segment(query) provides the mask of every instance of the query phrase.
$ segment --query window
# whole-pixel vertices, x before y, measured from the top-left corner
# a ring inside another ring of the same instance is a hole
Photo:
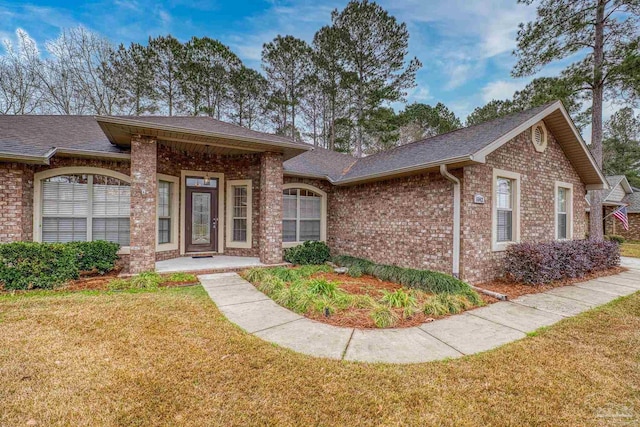
[[[172,205],[171,201],[172,187],[172,182],[160,180],[158,183],[158,209],[157,213],[158,219],[158,244],[162,244],[171,243],[172,238],[171,234],[171,211]]]
[[[572,185],[566,183],[556,182],[555,187],[555,209],[556,239],[560,240],[572,238]]]
[[[292,187],[283,189],[283,243],[300,243],[306,241],[312,241],[325,240],[325,211],[326,195],[318,189],[304,188],[296,188]]]
[[[251,248],[252,230],[251,231],[252,223],[251,219],[252,211],[252,180],[229,180],[227,183],[227,228],[226,232],[227,236],[227,246],[234,248]]]
[[[493,200],[492,251],[503,251],[510,243],[519,241],[520,232],[519,227],[520,223],[519,218],[520,196],[520,174],[512,172],[494,169],[493,174]]]
[[[499,177],[497,180],[497,192],[496,196],[497,202],[497,242],[508,242],[512,241],[513,235],[513,182],[509,179]]]
[[[41,241],[46,242],[58,242],[104,240],[114,242],[124,246],[129,246],[130,240],[130,187],[129,183],[117,178],[95,174],[71,174],[43,178],[41,186],[41,208],[42,228]]]

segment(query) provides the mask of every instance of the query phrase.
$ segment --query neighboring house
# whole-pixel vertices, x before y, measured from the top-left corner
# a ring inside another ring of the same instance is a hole
[[[632,187],[624,175],[606,176],[609,186],[609,190],[603,190],[603,213],[605,234],[612,235],[619,235],[629,240],[640,240],[640,189],[636,189]],[[629,230],[625,230],[620,221],[612,216],[611,214],[622,206],[626,206],[628,215],[629,226]],[[589,207],[587,207],[587,221],[589,213]]]
[[[0,241],[55,241],[106,239],[122,244],[122,261],[135,273],[155,268],[155,261],[197,253],[257,256],[266,264],[282,262],[283,249],[306,240],[326,240],[334,253],[355,255],[379,262],[453,273],[474,284],[501,275],[501,259],[510,242],[585,238],[586,190],[607,189],[607,183],[560,101],[420,141],[360,159],[268,134],[257,132],[204,117],[0,116]]]

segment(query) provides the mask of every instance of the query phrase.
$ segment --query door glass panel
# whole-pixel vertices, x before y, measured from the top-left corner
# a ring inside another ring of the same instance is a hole
[[[217,188],[217,183],[218,183],[217,179],[200,177],[186,177],[186,186],[191,187],[200,187]]]
[[[211,244],[211,193],[202,193],[192,192],[192,243],[196,245],[203,244]]]

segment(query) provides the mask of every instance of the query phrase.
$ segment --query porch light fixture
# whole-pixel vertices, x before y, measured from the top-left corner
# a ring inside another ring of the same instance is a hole
[[[204,178],[203,182],[205,186],[209,186],[210,184],[210,178],[208,174],[206,174]]]

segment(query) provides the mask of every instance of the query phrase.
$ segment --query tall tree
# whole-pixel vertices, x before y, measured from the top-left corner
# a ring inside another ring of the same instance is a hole
[[[602,109],[604,97],[623,90],[630,96],[637,96],[640,90],[634,77],[640,67],[640,55],[638,49],[640,42],[639,30],[640,4],[637,0],[542,0],[537,6],[537,19],[521,25],[518,33],[516,54],[518,61],[512,72],[515,78],[534,74],[547,64],[569,58],[575,59],[562,73],[563,77],[573,81],[583,89],[591,100],[591,150],[598,166],[603,167],[603,149],[602,144],[603,126]],[[603,238],[602,203],[600,192],[592,192],[591,202],[590,237],[599,241]],[[519,0],[520,3],[531,5],[534,0]]]
[[[498,117],[532,108],[557,100],[561,100],[579,128],[585,125],[586,118],[583,109],[583,101],[580,91],[580,87],[577,87],[574,81],[560,77],[542,77],[534,79],[521,91],[516,91],[511,99],[503,100],[493,100],[481,107],[476,108],[467,118],[467,126],[478,124]]]
[[[421,103],[414,103],[409,105],[397,115],[400,128],[399,144],[404,144],[452,131],[462,127],[462,123],[458,117],[442,103],[437,103],[435,107]]]
[[[240,59],[225,45],[218,41],[207,37],[201,38],[193,37],[185,46],[185,55],[180,67],[180,86],[185,98],[189,114],[196,115],[203,113],[212,117],[220,118],[223,104],[228,96],[231,73],[242,65]]]
[[[365,138],[363,147],[367,155],[387,150],[397,146],[400,134],[399,129],[398,117],[392,108],[385,107],[381,107],[369,111],[364,123],[364,131]]]
[[[315,34],[313,42],[314,51],[313,56],[313,63],[318,85],[324,96],[323,129],[323,134],[326,140],[325,147],[335,151],[337,134],[336,123],[342,118],[347,117],[347,99],[345,87],[343,83],[344,70],[340,50],[342,43],[341,38],[346,36],[345,32],[332,26],[324,26]]]
[[[154,74],[154,65],[155,59],[154,51],[148,47],[133,42],[128,48],[121,44],[112,54],[106,84],[118,95],[118,101],[122,111],[127,111],[135,116],[154,112],[157,108],[154,102],[155,95]]]
[[[342,33],[340,39],[340,49],[353,100],[355,123],[355,156],[363,155],[365,124],[368,116],[384,103],[402,101],[408,88],[415,86],[416,71],[422,66],[417,58],[411,59],[408,64],[404,61],[407,55],[409,34],[405,23],[398,23],[396,19],[376,3],[365,0],[351,0],[340,13],[337,9],[332,12],[332,25]]]
[[[625,175],[629,181],[633,186],[640,187],[640,116],[636,116],[631,108],[627,107],[616,112],[605,124],[604,129],[603,152],[603,164],[604,172],[608,175]]]
[[[240,126],[246,127],[250,129],[255,127],[261,116],[265,108],[268,84],[265,78],[259,73],[253,69],[242,66],[238,69],[233,71],[230,76],[229,109],[229,116],[232,122]]]
[[[4,41],[5,56],[0,57],[0,113],[5,114],[29,114],[35,112],[40,106],[41,97],[36,72],[39,65],[39,52],[35,42],[24,30],[18,29],[16,32],[17,44],[12,44],[9,40]]]
[[[278,36],[271,42],[264,44],[262,52],[262,65],[264,69],[273,94],[281,98],[274,101],[285,106],[281,129],[291,129],[290,137],[294,138],[297,127],[296,122],[297,110],[305,91],[305,79],[310,71],[312,50],[306,42],[291,36]],[[286,119],[288,115],[290,122]]]
[[[180,83],[179,74],[179,66],[184,60],[184,45],[171,35],[149,38],[149,47],[153,53],[155,58],[153,71],[156,96],[161,105],[166,107],[168,115],[171,116],[175,113],[176,107],[181,101]]]
[[[514,111],[513,102],[510,100],[491,100],[490,102],[481,107],[476,107],[469,115],[466,120],[466,126],[471,126],[475,125],[504,116],[513,112]]]

